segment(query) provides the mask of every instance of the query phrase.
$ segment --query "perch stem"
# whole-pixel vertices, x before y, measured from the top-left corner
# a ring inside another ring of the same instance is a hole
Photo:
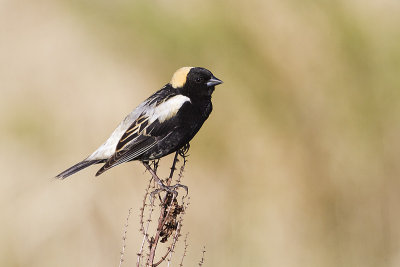
[[[161,232],[165,223],[166,218],[168,218],[172,205],[175,195],[176,194],[172,194],[172,198],[167,196],[172,193],[167,192],[167,195],[164,200],[162,204],[162,206],[158,223],[157,231],[153,241],[150,245],[151,248],[147,264],[149,266],[154,266],[153,262],[154,260],[155,255]],[[170,176],[167,181],[167,186],[170,186],[178,157],[178,152],[176,152],[173,163],[171,169]],[[146,162],[142,162],[152,175],[154,179],[162,183],[162,181]]]

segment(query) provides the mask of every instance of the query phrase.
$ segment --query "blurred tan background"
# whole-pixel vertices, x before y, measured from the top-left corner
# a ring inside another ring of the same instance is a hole
[[[87,156],[104,141],[123,117],[148,96],[169,81],[173,72],[181,66],[204,66],[225,82],[213,95],[214,111],[193,142],[184,181],[190,188],[191,201],[182,233],[189,232],[189,247],[184,266],[195,266],[200,259],[202,247],[206,246],[205,266],[400,266],[400,140],[400,2],[395,0],[297,1],[286,0],[256,1],[184,1],[172,0],[98,1],[2,0],[0,4],[0,169],[0,266],[118,266],[123,226],[129,208],[134,208],[129,225],[125,266],[134,266],[140,243],[138,214],[148,177],[139,163],[124,164],[95,179],[96,166],[89,168],[63,181],[52,179],[56,174]],[[170,165],[171,157],[160,162],[165,168]],[[175,257],[180,258],[182,251],[180,246]]]

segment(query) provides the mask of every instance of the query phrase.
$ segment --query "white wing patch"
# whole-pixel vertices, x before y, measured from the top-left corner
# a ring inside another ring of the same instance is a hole
[[[176,114],[184,103],[191,100],[187,97],[182,95],[177,95],[160,104],[156,107],[156,103],[149,105],[147,104],[153,99],[149,99],[141,104],[126,117],[118,126],[107,140],[105,143],[104,143],[94,152],[86,159],[90,160],[103,159],[107,159],[112,156],[115,152],[116,147],[121,138],[127,130],[138,117],[145,112],[147,117],[149,117],[149,124],[153,122],[158,119],[161,123],[162,122],[170,118]]]
[[[153,122],[158,119],[160,123],[161,123],[169,119],[175,115],[179,110],[185,102],[190,102],[190,98],[182,95],[177,95],[160,104],[154,109],[152,114],[147,114],[149,118],[149,125]]]

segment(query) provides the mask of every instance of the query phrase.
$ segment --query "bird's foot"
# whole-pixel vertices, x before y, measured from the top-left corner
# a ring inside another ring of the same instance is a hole
[[[159,181],[158,182],[159,188],[155,190],[150,194],[153,199],[155,195],[160,193],[161,192],[165,191],[165,192],[173,194],[175,198],[178,196],[178,192],[176,189],[182,188],[186,191],[186,195],[184,196],[185,198],[188,194],[188,188],[186,185],[178,184],[177,184],[170,186],[165,185],[161,180]]]
[[[178,154],[185,160],[188,155],[188,154],[190,147],[190,143],[188,143],[183,146],[183,147],[178,150]]]

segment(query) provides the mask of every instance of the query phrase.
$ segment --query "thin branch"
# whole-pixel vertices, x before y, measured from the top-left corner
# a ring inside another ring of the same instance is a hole
[[[202,252],[202,257],[199,263],[199,266],[201,267],[204,263],[205,259],[205,255],[206,249],[205,251],[205,247],[204,245]]]
[[[188,205],[185,200],[189,199],[184,197],[178,202],[177,198],[178,192],[174,189],[182,187],[188,192],[187,186],[178,183],[171,185],[179,161],[178,156],[183,156],[182,166],[180,167],[177,180],[181,181],[186,161],[185,157],[189,146],[185,146],[185,148],[175,153],[169,176],[164,183],[157,173],[158,165],[158,161],[146,162],[142,162],[146,170],[152,175],[143,200],[143,205],[140,211],[140,231],[143,235],[142,243],[137,258],[137,267],[144,265],[154,267],[159,265],[166,260],[169,266],[171,262],[171,258],[179,238],[182,226],[183,216]],[[160,213],[154,235],[149,234],[152,214],[155,208],[155,193],[159,195],[160,207]],[[168,241],[171,236],[173,238],[164,255],[155,262],[157,248],[163,243]],[[145,213],[149,213],[147,221],[144,220]],[[166,193],[162,199],[160,194],[164,192]],[[187,243],[186,245],[184,254],[186,254]],[[154,191],[150,192],[153,186]],[[148,250],[145,248],[148,243]],[[183,258],[180,263],[183,264]],[[152,181],[156,182],[153,185]]]
[[[122,239],[123,240],[123,244],[120,258],[119,267],[121,267],[124,260],[125,259],[123,259],[126,247],[127,230],[129,225],[129,216],[130,218],[132,208],[130,208],[128,212],[128,214],[126,219],[126,223],[124,227],[124,231]]]
[[[168,247],[167,251],[161,258],[157,263],[153,264],[153,267],[155,267],[162,263],[167,257],[171,251],[171,247]]]
[[[178,179],[177,177],[176,181],[178,185],[181,181],[181,180],[183,177],[184,170],[187,162],[186,155],[181,155],[183,159],[183,163],[181,167],[180,168],[179,174],[178,175]]]
[[[145,242],[147,240],[149,243],[148,236],[148,231],[151,220],[151,217],[154,210],[154,203],[153,200],[150,204],[150,209],[148,218],[146,223],[146,227],[144,228],[142,223],[141,230],[141,232],[143,228],[143,237],[141,246],[138,254],[136,255],[138,256],[137,261],[137,267],[140,267],[140,262],[143,255],[143,251]],[[147,190],[145,195],[144,198],[142,210],[142,214],[144,213],[144,209],[145,209],[148,192],[149,191]],[[150,186],[152,178],[149,183],[148,189],[150,188]],[[141,222],[143,222],[143,218],[142,217]]]
[[[150,255],[148,261],[148,265],[152,267],[155,255],[155,254],[159,239],[161,235],[162,230],[166,220],[169,217],[172,205],[171,204],[175,198],[174,194],[168,193],[167,192],[167,197],[166,197],[162,206],[158,223],[157,231],[153,241],[151,245],[150,251]],[[170,203],[168,203],[169,201],[170,199]]]
[[[148,194],[149,196],[149,191],[151,187],[151,183],[153,179],[154,178],[151,178],[147,187],[145,190],[145,195],[144,195],[142,207],[140,209],[140,229],[139,231],[144,234],[144,217],[145,207],[147,206],[146,202]]]
[[[169,186],[172,180],[173,175],[175,170],[176,170],[176,164],[179,160],[178,161],[178,156],[179,152],[177,151],[174,156],[173,164],[172,165],[170,175],[167,181],[168,186]]]
[[[187,242],[188,234],[190,233],[186,233],[184,241],[184,251],[182,256],[181,261],[179,266],[182,267],[183,267],[183,261],[185,257],[187,254],[188,243]]]
[[[172,257],[172,253],[173,253],[177,242],[180,235],[180,232],[182,224],[182,217],[181,217],[178,223],[178,224],[174,237],[173,241],[170,247],[171,248],[170,251],[168,259],[168,263],[167,266],[169,267],[171,262]]]

